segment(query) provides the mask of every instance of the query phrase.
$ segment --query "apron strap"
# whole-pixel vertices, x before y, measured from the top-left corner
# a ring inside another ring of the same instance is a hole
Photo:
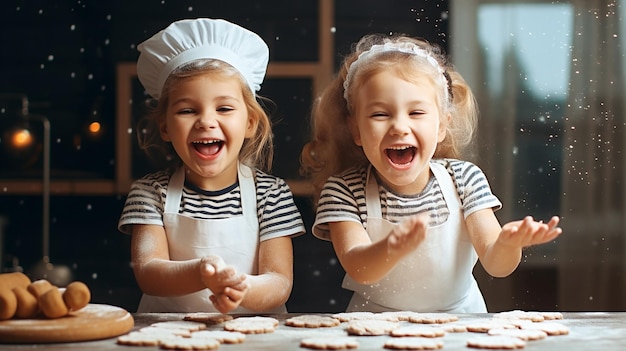
[[[258,228],[258,222],[256,192],[256,187],[253,174],[251,168],[238,162],[238,177],[241,196],[243,215],[250,226]],[[179,167],[174,173],[169,180],[164,208],[164,213],[169,213],[178,214],[183,193],[183,189],[185,176],[185,172],[184,167]]]
[[[184,167],[179,167],[170,178],[168,185],[166,194],[166,198],[164,208],[164,213],[169,213],[178,214],[179,212],[183,189],[185,176],[185,172]]]
[[[367,218],[382,218],[382,213],[378,183],[377,183],[375,175],[373,171],[373,166],[369,165],[367,173],[366,188],[365,192],[366,200]]]
[[[257,228],[257,233],[259,226],[259,218],[257,212],[256,186],[253,172],[251,168],[238,162],[238,173],[239,185],[241,194],[242,208],[243,215],[246,221],[251,228]]]

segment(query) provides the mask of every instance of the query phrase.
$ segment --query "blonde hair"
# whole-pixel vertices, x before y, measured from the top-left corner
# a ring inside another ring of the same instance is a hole
[[[355,90],[372,75],[383,70],[391,70],[407,81],[413,81],[427,77],[439,90],[437,97],[443,124],[446,129],[446,137],[437,147],[433,158],[459,158],[468,151],[476,128],[478,116],[477,102],[470,88],[459,73],[455,70],[439,47],[426,41],[404,35],[389,36],[377,34],[372,34],[364,37],[354,45],[354,50],[344,60],[335,78],[314,102],[311,121],[311,140],[305,145],[301,154],[301,173],[311,179],[316,193],[313,199],[317,200],[322,187],[329,177],[340,173],[350,168],[364,165],[369,163],[362,149],[353,142],[349,126],[352,110],[352,101]],[[376,45],[418,46],[419,55],[409,53],[405,50],[382,50],[374,55],[363,55],[355,67],[351,67],[363,53],[367,52]],[[345,83],[348,72],[350,72],[350,81]],[[444,116],[451,116],[449,121]],[[344,93],[344,83],[347,89]]]
[[[222,61],[213,59],[202,59],[193,61],[179,68],[172,72],[165,83],[161,96],[158,101],[151,100],[148,114],[139,122],[137,135],[140,148],[150,157],[153,162],[161,167],[173,167],[180,166],[182,162],[170,144],[161,139],[159,128],[160,122],[164,120],[168,103],[171,87],[176,84],[189,78],[207,74],[215,74],[227,77],[237,78],[241,84],[243,97],[248,113],[256,125],[256,132],[252,137],[245,140],[239,153],[239,161],[247,165],[267,172],[271,169],[273,154],[272,132],[270,119],[264,107],[266,103],[272,103],[269,99],[256,95],[251,91],[242,75],[230,65]]]

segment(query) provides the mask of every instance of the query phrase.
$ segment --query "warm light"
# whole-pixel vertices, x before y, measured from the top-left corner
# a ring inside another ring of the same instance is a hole
[[[33,137],[28,129],[20,129],[13,132],[10,139],[12,146],[18,149],[22,149],[27,148],[32,145],[33,141]]]
[[[88,129],[90,133],[94,134],[98,134],[100,132],[101,128],[101,126],[99,122],[91,122],[89,125]]]

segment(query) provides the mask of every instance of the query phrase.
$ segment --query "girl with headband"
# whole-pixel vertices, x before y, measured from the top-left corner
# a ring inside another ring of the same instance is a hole
[[[346,311],[404,311],[466,313],[487,312],[486,305],[472,272],[478,259],[489,274],[495,277],[504,277],[512,273],[520,262],[523,248],[552,241],[561,234],[558,216],[545,223],[529,217],[500,226],[494,213],[502,204],[492,193],[485,175],[477,165],[460,159],[472,139],[478,115],[475,99],[469,87],[448,61],[439,48],[424,41],[405,36],[367,35],[355,45],[355,51],[346,57],[337,76],[317,100],[312,115],[312,139],[305,147],[301,155],[303,171],[311,177],[316,188],[317,210],[312,234],[321,239],[332,241],[336,254],[346,273],[342,286],[354,292]]]
[[[269,54],[267,45],[258,35],[225,20],[200,19],[176,21],[138,46],[140,53],[137,64],[138,77],[147,92],[156,102],[144,128],[138,129],[141,147],[147,151],[160,150],[162,160],[169,161],[170,167],[147,175],[135,181],[130,190],[119,223],[122,232],[132,235],[131,248],[132,266],[139,286],[144,292],[137,312],[219,312],[223,313],[286,312],[285,304],[291,293],[293,278],[293,255],[291,238],[306,231],[290,190],[284,180],[268,174],[272,157],[272,135],[270,121],[256,96],[265,75]]]

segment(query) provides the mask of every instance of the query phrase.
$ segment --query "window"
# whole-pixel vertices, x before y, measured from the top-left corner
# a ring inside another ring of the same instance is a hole
[[[496,214],[503,223],[530,215],[543,219],[553,215],[560,215],[564,234],[553,243],[526,249],[519,271],[555,271],[552,287],[547,287],[549,294],[557,299],[551,307],[563,310],[622,310],[626,304],[626,282],[623,272],[626,267],[625,211],[626,187],[624,128],[626,117],[623,91],[626,87],[624,46],[626,6],[622,0],[544,1],[451,0],[451,55],[455,65],[471,86],[477,97],[481,111],[479,130],[477,161],[487,175],[493,190],[505,207]],[[532,290],[531,273],[526,282],[514,277],[512,284]],[[504,308],[521,308],[509,301]],[[522,294],[514,287],[511,294]]]

